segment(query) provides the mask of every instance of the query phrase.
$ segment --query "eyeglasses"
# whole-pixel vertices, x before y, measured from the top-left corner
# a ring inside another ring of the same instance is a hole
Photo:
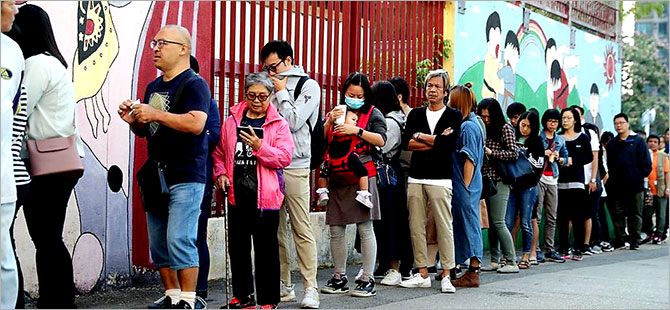
[[[267,72],[271,71],[272,72],[276,73],[277,71],[277,67],[281,64],[287,59],[285,58],[282,59],[282,60],[275,64],[267,65],[263,66],[263,68],[262,69]]]
[[[626,124],[628,122],[622,121],[624,122],[617,122],[613,123],[616,125],[614,126],[618,126]]]
[[[185,44],[178,42],[168,40],[160,39],[158,40],[152,40],[150,43],[150,47],[153,49],[157,47],[160,49],[164,47],[167,43],[180,45],[185,46]]]
[[[252,93],[247,93],[246,96],[248,100],[252,102],[256,100],[257,99],[261,102],[265,102],[269,97],[271,95],[262,93],[258,94]]]

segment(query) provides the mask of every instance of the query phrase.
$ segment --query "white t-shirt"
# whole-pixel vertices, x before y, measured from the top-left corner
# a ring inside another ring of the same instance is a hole
[[[592,152],[595,152],[599,150],[599,139],[597,134],[592,130],[587,130],[586,128],[582,127],[582,132],[590,136],[590,143]],[[591,172],[593,162],[584,165],[584,180],[585,184],[589,184],[592,177]]]
[[[1,79],[0,83],[1,93],[1,97],[0,122],[1,126],[0,135],[0,149],[1,189],[2,191],[0,201],[2,204],[15,202],[17,198],[16,195],[16,188],[13,167],[12,149],[13,106],[16,100],[18,102],[21,81],[24,69],[24,61],[22,52],[17,43],[4,34],[1,34]]]
[[[439,120],[446,109],[445,105],[442,109],[435,111],[431,111],[428,107],[426,110],[426,115],[429,126],[431,133],[431,134],[435,134],[434,131]]]
[[[76,134],[77,149],[80,157],[84,157],[84,149],[77,128],[72,125],[77,123],[75,110],[77,106],[75,99],[74,85],[67,73],[67,69],[55,57],[43,54],[39,54],[26,59],[26,73],[25,84],[28,95],[28,139],[44,139],[58,137],[66,137]]]

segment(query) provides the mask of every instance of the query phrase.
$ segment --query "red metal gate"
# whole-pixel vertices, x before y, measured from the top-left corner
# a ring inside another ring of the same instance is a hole
[[[215,39],[212,56],[214,65],[212,92],[219,101],[221,117],[226,117],[229,106],[238,102],[243,98],[244,77],[249,73],[261,71],[260,50],[266,42],[276,39],[287,40],[294,48],[294,64],[302,66],[308,74],[320,84],[322,89],[322,110],[324,114],[337,104],[341,84],[351,72],[360,71],[366,73],[372,82],[398,76],[406,79],[411,87],[410,103],[413,107],[421,105],[424,93],[417,87],[416,63],[425,59],[438,59],[434,63],[435,69],[442,60],[440,54],[435,52],[443,47],[438,39],[442,35],[444,2],[434,1],[399,2],[395,1],[354,2],[343,1],[226,1],[216,3],[212,15],[212,35]]]
[[[324,111],[329,111],[338,99],[337,93],[343,78],[353,71],[363,71],[374,81],[399,76],[406,79],[411,86],[416,86],[416,63],[422,60],[440,57],[434,52],[440,48],[436,35],[442,33],[444,3],[436,1],[420,1],[408,2],[386,1],[364,2],[332,1],[232,1],[216,3],[216,10],[213,10],[212,22],[220,26],[212,28],[212,35],[218,38],[219,46],[214,47],[213,60],[214,66],[212,92],[218,96],[223,115],[230,102],[237,103],[243,96],[243,89],[240,85],[240,78],[251,72],[261,71],[260,50],[265,43],[274,39],[287,40],[294,48],[294,63],[301,66],[322,86]],[[413,87],[411,105],[421,105],[422,92]]]

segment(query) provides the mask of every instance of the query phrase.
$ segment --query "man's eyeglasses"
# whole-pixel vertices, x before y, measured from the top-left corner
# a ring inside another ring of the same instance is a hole
[[[161,39],[157,40],[152,40],[150,43],[150,47],[153,49],[157,47],[160,49],[164,46],[169,43],[171,44],[175,44],[184,46],[185,44],[179,42]]]
[[[258,94],[252,93],[247,93],[246,96],[248,100],[252,102],[256,100],[257,99],[261,102],[265,102],[268,98],[271,95],[262,93]]]
[[[286,58],[282,59],[282,60],[275,64],[267,65],[263,66],[263,68],[262,69],[267,72],[271,72],[269,71],[276,73],[277,71],[277,67],[281,64],[286,60]]]

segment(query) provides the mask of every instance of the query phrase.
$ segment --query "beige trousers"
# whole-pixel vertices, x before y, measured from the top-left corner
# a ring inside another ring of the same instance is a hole
[[[451,210],[451,201],[453,193],[451,189],[440,186],[417,184],[408,184],[408,205],[410,225],[411,238],[414,255],[414,265],[418,267],[424,267],[431,265],[427,256],[426,225],[427,219],[427,203],[431,205],[437,233],[437,240],[441,264],[444,269],[451,269],[455,267],[455,258],[453,234],[453,218]]]
[[[317,252],[316,243],[310,219],[309,204],[310,193],[309,178],[310,171],[306,168],[300,169],[285,169],[283,174],[286,186],[286,195],[280,213],[278,237],[280,260],[281,279],[285,285],[291,285],[291,261],[289,253],[288,240],[288,221],[290,221],[294,241],[301,275],[303,282],[305,288],[310,287],[318,287],[316,279],[317,271]]]

